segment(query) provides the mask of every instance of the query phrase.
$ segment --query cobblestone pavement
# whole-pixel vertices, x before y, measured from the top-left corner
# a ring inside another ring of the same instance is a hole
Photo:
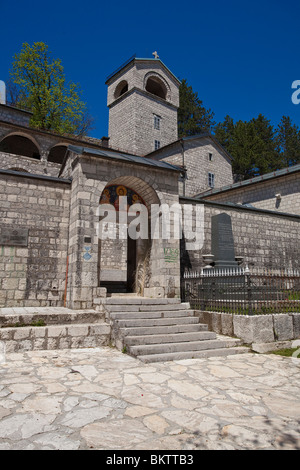
[[[114,349],[106,347],[94,349],[43,351],[7,354],[5,364],[0,364],[0,449],[132,449],[139,450],[254,449],[300,449],[300,367],[292,359],[271,355],[245,354],[218,358],[183,360],[172,362],[145,364]]]

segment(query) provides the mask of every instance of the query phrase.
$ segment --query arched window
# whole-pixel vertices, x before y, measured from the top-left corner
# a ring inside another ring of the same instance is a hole
[[[67,147],[66,145],[57,145],[53,147],[52,147],[49,153],[48,158],[48,162],[59,163],[57,164],[62,164],[66,153]]]
[[[13,134],[15,135],[10,135],[4,138],[0,143],[0,151],[17,155],[24,156],[36,159],[40,159],[40,155],[38,147],[35,144],[31,139],[21,135]]]
[[[148,78],[148,79],[145,87],[148,92],[161,98],[166,99],[167,95],[167,89],[165,85],[162,80],[155,76],[152,76]]]
[[[128,82],[126,80],[122,80],[117,86],[114,93],[114,97],[117,98],[118,98],[128,91]]]

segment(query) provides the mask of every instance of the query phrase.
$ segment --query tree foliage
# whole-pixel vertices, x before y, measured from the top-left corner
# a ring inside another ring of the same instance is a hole
[[[282,167],[286,167],[300,163],[300,132],[298,126],[292,124],[291,117],[283,116],[280,122],[277,127],[276,132],[276,139],[277,151],[280,157],[280,162]]]
[[[180,104],[178,112],[178,133],[179,137],[195,135],[205,131],[210,131],[213,127],[215,123],[213,120],[214,118],[214,114],[211,110],[204,107],[203,103],[199,98],[197,93],[193,91],[192,87],[188,85],[186,79],[183,79],[180,86],[179,90]]]
[[[92,120],[87,110],[86,104],[81,99],[81,91],[79,85],[72,82],[67,83],[62,64],[60,59],[53,59],[48,51],[48,46],[42,42],[36,42],[31,47],[28,43],[24,43],[20,53],[15,55],[10,74],[11,78],[11,83],[9,88],[9,92],[15,105],[29,109],[33,114],[31,120],[31,126],[46,130],[51,130],[60,134],[67,134],[84,135],[91,128]]]
[[[214,132],[217,139],[233,158],[233,172],[235,181],[244,180],[286,167],[300,163],[300,132],[298,126],[292,123],[291,118],[284,115],[276,128],[272,125],[270,120],[261,114],[247,121],[238,120],[236,123],[229,115],[225,116],[224,121],[215,125],[214,118],[214,112],[210,109],[206,109],[198,96],[184,78],[180,86],[180,106],[178,112],[178,131],[179,137],[196,135],[204,131]]]
[[[300,162],[300,136],[298,127],[292,124],[290,119],[284,116],[276,129],[274,127],[267,118],[260,113],[257,118],[253,118],[249,121],[242,121],[240,120],[235,123],[230,116],[226,116],[223,122],[217,124],[215,128],[215,136],[233,158],[233,172],[235,181],[247,179],[286,167]]]

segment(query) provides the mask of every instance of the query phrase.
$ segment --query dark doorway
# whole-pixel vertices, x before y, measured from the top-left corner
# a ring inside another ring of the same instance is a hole
[[[127,250],[127,292],[134,292],[135,290],[135,279],[137,263],[136,262],[136,244],[137,246],[136,240],[134,240],[130,237],[128,237]]]

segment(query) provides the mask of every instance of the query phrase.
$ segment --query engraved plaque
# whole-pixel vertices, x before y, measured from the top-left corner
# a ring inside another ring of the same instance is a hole
[[[2,228],[0,234],[0,246],[20,246],[27,247],[28,245],[28,229],[17,228],[13,229],[6,228]]]

